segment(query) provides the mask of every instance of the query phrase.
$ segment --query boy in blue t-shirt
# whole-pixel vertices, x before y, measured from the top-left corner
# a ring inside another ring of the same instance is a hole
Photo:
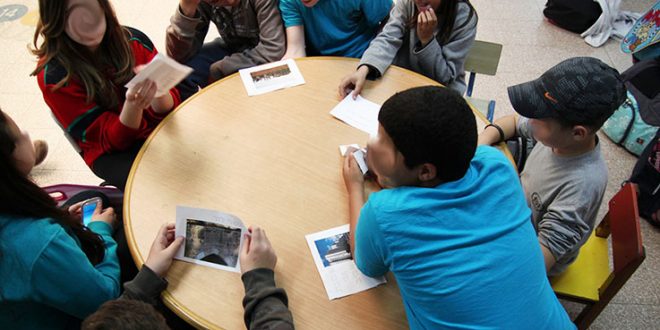
[[[547,279],[542,255],[530,219],[530,213],[515,171],[507,159],[497,150],[488,146],[477,147],[476,123],[471,110],[459,94],[446,88],[428,86],[411,89],[394,95],[380,109],[378,135],[368,144],[367,163],[377,182],[384,189],[371,194],[365,205],[364,179],[351,151],[345,161],[343,171],[349,197],[350,245],[357,267],[368,276],[382,276],[390,270],[397,280],[411,329],[466,328],[534,329],[575,329],[555,295]]]
[[[287,49],[283,59],[319,55],[330,56],[361,57],[371,41],[376,35],[382,22],[387,16],[392,6],[392,0],[280,0],[279,6],[286,30]]]

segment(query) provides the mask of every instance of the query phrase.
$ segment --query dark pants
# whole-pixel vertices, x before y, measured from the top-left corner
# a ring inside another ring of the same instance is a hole
[[[123,151],[109,153],[102,155],[94,161],[92,168],[93,173],[101,178],[108,184],[116,187],[123,192],[125,189],[126,182],[133,163],[142,145],[142,141],[128,149]]]
[[[231,53],[221,46],[220,38],[213,41],[205,44],[204,44],[196,55],[189,60],[185,65],[193,68],[193,72],[177,86],[181,96],[182,101],[185,100],[197,92],[200,88],[204,88],[209,84],[210,68],[211,64],[215,63]]]
[[[117,250],[116,250],[119,261],[121,273],[121,283],[129,281],[134,278],[138,271],[130,253],[124,232],[122,216],[122,205],[109,205],[109,199],[104,194],[98,191],[88,190],[79,193],[73,196],[62,205],[62,208],[66,209],[70,206],[79,202],[95,197],[100,197],[102,200],[102,208],[113,207],[117,216],[118,226],[113,236],[117,244]]]

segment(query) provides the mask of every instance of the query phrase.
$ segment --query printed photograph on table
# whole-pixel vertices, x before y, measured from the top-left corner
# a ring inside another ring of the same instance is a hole
[[[240,272],[239,252],[244,239],[244,235],[247,231],[241,220],[236,216],[223,212],[211,210],[177,206],[176,236],[183,236],[186,240],[174,258],[184,261],[209,267],[235,272]]]
[[[316,247],[325,267],[331,266],[333,264],[341,262],[350,261],[353,259],[350,249],[348,233],[341,234],[321,239],[315,241]]]
[[[241,235],[241,229],[229,227],[213,223],[191,219],[187,219],[186,224],[186,239],[184,249],[184,256],[190,258],[213,263],[224,266],[235,267],[238,261],[238,257]]]
[[[262,89],[267,86],[271,84],[277,83],[277,78],[288,75],[292,72],[287,65],[282,65],[275,67],[250,73],[255,86]]]
[[[305,82],[294,60],[291,59],[283,61],[276,62],[239,70],[239,74],[249,96],[259,95],[277,90],[304,84]]]
[[[365,275],[359,271],[354,261],[350,250],[349,237],[349,225],[346,224],[341,226],[310,234],[305,236],[313,259],[330,300],[337,299],[364,291],[386,283],[385,276],[374,278]]]

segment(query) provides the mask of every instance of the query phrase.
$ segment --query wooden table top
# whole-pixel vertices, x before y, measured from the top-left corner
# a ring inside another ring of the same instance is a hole
[[[159,227],[166,222],[175,222],[176,205],[218,210],[238,216],[246,226],[254,225],[264,228],[277,254],[276,283],[286,290],[297,329],[335,329],[338,325],[345,329],[391,329],[408,328],[397,284],[390,273],[386,285],[333,301],[329,300],[304,236],[348,223],[347,196],[341,173],[342,158],[337,146],[351,143],[366,144],[368,135],[332,117],[329,113],[340,100],[337,90],[341,78],[356,68],[358,60],[332,57],[296,59],[306,84],[249,98],[239,76],[235,74],[213,84],[190,98],[165,119],[145,143],[133,165],[126,189],[124,203],[124,224],[131,252],[138,265],[142,266]],[[165,303],[184,319],[199,328],[244,329],[242,301],[244,290],[239,274],[223,271],[175,260],[167,276],[169,286],[163,296]],[[380,105],[395,92],[418,86],[440,84],[417,73],[392,66],[380,80],[367,82],[362,96]],[[485,118],[475,110],[479,131],[484,127]]]

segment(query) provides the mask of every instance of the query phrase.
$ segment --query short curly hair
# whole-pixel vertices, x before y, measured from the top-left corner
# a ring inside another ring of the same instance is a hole
[[[113,329],[136,330],[147,329],[164,330],[169,328],[164,317],[151,305],[138,300],[124,299],[118,299],[106,302],[93,314],[84,320],[81,326],[82,330],[108,330]]]
[[[462,96],[450,89],[437,86],[425,86],[409,89],[398,93],[388,99],[381,108],[378,119],[383,128],[391,138],[395,146],[404,157],[405,164],[409,169],[424,163],[432,163],[437,168],[437,176],[443,183],[458,180],[464,176],[475,153],[477,144],[476,120],[469,106]]]

